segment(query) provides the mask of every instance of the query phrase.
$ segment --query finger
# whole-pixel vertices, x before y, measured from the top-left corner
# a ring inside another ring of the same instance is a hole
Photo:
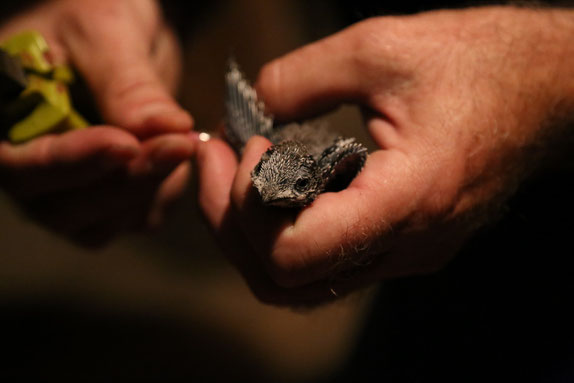
[[[130,134],[119,129],[101,126],[83,130],[74,131],[59,135],[47,135],[20,145],[13,145],[7,142],[0,142],[0,168],[3,174],[3,186],[14,189],[21,193],[34,195],[79,187],[101,178],[113,171],[122,167],[138,155],[140,148],[139,142]]]
[[[25,169],[58,165],[76,164],[98,155],[105,154],[120,162],[133,158],[139,151],[139,142],[131,135],[114,127],[102,127],[73,131],[59,135],[46,135],[20,145],[13,145],[5,141],[0,142],[0,161],[4,167],[16,169]]]
[[[200,206],[211,226],[218,230],[222,225],[224,218],[230,207],[230,194],[237,167],[237,161],[235,153],[227,144],[220,140],[216,139],[212,139],[199,145],[198,153],[196,162],[198,171],[199,183],[199,200]]]
[[[262,204],[259,196],[252,185],[251,172],[271,143],[266,139],[257,136],[249,140],[244,150],[242,159],[237,170],[231,193],[231,198],[234,210],[241,224],[241,228],[253,249],[259,254],[261,260],[265,265],[272,278],[283,287],[293,287],[288,280],[284,279],[281,273],[277,273],[279,259],[273,259],[269,254],[274,254],[277,237],[281,232],[290,230],[294,223],[296,212],[286,209],[267,207]],[[298,273],[305,273],[315,267],[307,258],[301,257],[296,253],[289,260],[289,265],[283,264],[279,268],[287,267],[298,270]]]
[[[111,225],[119,231],[157,227],[161,223],[165,209],[184,191],[189,175],[189,159],[195,150],[195,141],[186,135],[172,134],[151,139],[142,144],[142,154],[129,165],[128,174],[113,183],[106,184],[100,189],[94,188],[89,193],[92,197],[88,198],[77,191],[70,200],[64,201],[68,209],[59,209],[55,215],[60,215],[59,222],[74,223],[81,228]],[[112,199],[116,203],[107,203]],[[79,217],[75,212],[82,212]],[[72,229],[75,236],[77,229]]]
[[[185,134],[168,134],[149,139],[142,143],[142,147],[141,154],[129,164],[129,172],[131,176],[143,178],[147,177],[154,179],[158,176],[162,178],[173,170],[182,163],[189,160],[195,152],[196,142],[191,135]]]
[[[154,70],[167,88],[170,94],[175,94],[177,90],[182,69],[181,66],[182,59],[180,49],[178,49],[178,41],[173,29],[164,24],[160,28],[155,39],[151,56],[152,63]]]
[[[271,303],[277,300],[274,291],[277,287],[271,280],[263,268],[258,258],[253,256],[253,250],[249,245],[244,236],[242,231],[231,210],[230,193],[238,164],[235,154],[227,144],[216,138],[201,144],[198,150],[196,162],[199,179],[199,199],[200,207],[217,236],[230,261],[241,273],[254,293],[264,302]]]
[[[241,229],[241,224],[230,210],[227,210],[221,220],[216,233],[220,244],[227,256],[229,260],[237,269],[243,277],[251,290],[258,299],[264,303],[282,306],[303,307],[310,307],[333,299],[335,297],[329,293],[329,289],[316,289],[313,287],[306,287],[295,289],[288,289],[277,285],[269,275],[264,266],[244,236]]]
[[[244,227],[247,223],[241,214],[237,214],[230,209],[230,194],[236,170],[238,165],[234,152],[223,141],[213,139],[199,146],[196,163],[199,175],[199,198],[202,209],[215,232],[230,261],[240,272],[257,298],[265,303],[284,306],[301,307],[313,306],[339,298],[365,282],[364,278],[359,284],[358,279],[334,280],[322,281],[316,284],[295,288],[286,288],[277,284],[251,245],[244,233]],[[254,153],[253,157],[257,158],[256,151],[262,151],[269,144],[264,140],[259,138],[248,145],[252,149],[246,149],[245,153]],[[248,221],[261,218],[260,212],[255,210],[249,210]],[[247,169],[252,165],[248,164]]]
[[[190,162],[183,162],[170,174],[160,186],[153,201],[147,220],[147,226],[151,229],[156,229],[163,223],[166,212],[170,207],[172,203],[181,197],[187,185],[191,171],[191,166]]]
[[[246,239],[241,229],[242,223],[230,210],[224,216],[217,232],[222,247],[225,251],[229,260],[239,271],[256,297],[264,303],[295,308],[310,308],[339,299],[358,289],[372,284],[380,278],[374,275],[373,270],[361,269],[352,274],[338,275],[336,277],[318,281],[314,283],[293,287],[287,287],[277,284]]]
[[[415,212],[436,213],[426,207],[421,207],[423,196],[440,195],[440,190],[431,190],[435,185],[427,183],[422,166],[415,165],[412,160],[399,151],[390,150],[374,152],[370,155],[363,170],[348,188],[337,193],[327,193],[320,195],[310,208],[302,211],[291,231],[283,231],[277,238],[275,257],[283,262],[278,265],[288,265],[295,254],[302,254],[309,259],[329,257],[336,269],[349,267],[357,263],[372,263],[380,254],[393,250],[397,247],[396,238],[406,230],[414,230],[411,222],[423,222],[426,216],[418,216]],[[286,280],[291,275],[295,284],[309,282],[295,273],[287,273]],[[328,268],[317,272],[312,278],[323,278],[332,271]],[[384,270],[387,276],[397,274],[397,269],[391,270]],[[325,227],[320,235],[312,235]],[[290,268],[283,266],[282,271],[287,272]],[[401,254],[393,254],[400,258]]]
[[[148,223],[146,218],[155,209],[163,208],[169,201],[158,201],[157,196],[160,191],[165,192],[164,199],[175,196],[177,190],[161,188],[166,181],[178,182],[175,186],[181,187],[184,182],[180,179],[185,173],[177,172],[176,169],[186,170],[187,163],[180,164],[167,161],[159,168],[154,168],[149,172],[136,175],[119,174],[113,179],[108,179],[88,187],[43,196],[27,203],[24,207],[31,216],[57,232],[73,236],[77,233],[84,232],[86,228],[104,225],[126,229],[126,222],[130,222],[132,227],[138,226],[142,229]]]
[[[244,230],[253,243],[253,247],[263,254],[270,274],[277,283],[285,287],[301,286],[318,280],[324,279],[346,267],[363,262],[366,257],[386,251],[393,246],[393,230],[400,230],[407,217],[412,218],[412,212],[419,202],[419,196],[429,192],[420,173],[410,160],[398,151],[387,150],[371,154],[362,172],[345,190],[335,193],[323,193],[308,207],[300,211],[295,220],[284,210],[259,207],[249,199],[249,192],[252,188],[248,175],[253,161],[245,166],[240,165],[232,194],[235,206],[242,217]],[[257,149],[258,154],[265,148],[262,144]],[[249,156],[251,148],[247,146],[245,156]]]
[[[277,292],[279,288],[268,276],[259,259],[254,256],[254,252],[245,238],[241,227],[231,210],[230,195],[238,164],[235,154],[227,144],[215,138],[201,144],[198,150],[196,163],[199,177],[199,199],[200,207],[217,236],[230,261],[241,273],[256,296],[265,303],[277,303],[280,299]]]
[[[150,54],[152,36],[157,29],[157,25],[139,25],[129,7],[123,5],[124,2],[107,2],[101,9],[96,8],[94,12],[88,16],[73,14],[61,29],[61,39],[69,50],[71,59],[85,78],[95,95],[97,102],[106,121],[131,130],[137,136],[142,137],[169,132],[185,132],[191,128],[192,122],[190,115],[179,107],[154,69]]]
[[[373,36],[364,36],[364,27],[362,23],[338,33],[294,51],[269,63],[262,68],[255,85],[259,96],[265,103],[267,108],[279,119],[291,119],[307,117],[330,109],[344,102],[360,102],[366,100],[370,84],[369,74],[365,72],[366,63],[371,59],[366,51],[364,40]],[[376,79],[380,83],[380,78]]]
[[[117,174],[115,179],[105,179],[97,184],[91,184],[84,188],[75,188],[51,195],[46,195],[29,202],[26,207],[33,216],[49,226],[54,227],[59,231],[67,234],[102,221],[113,222],[115,216],[124,212],[126,208],[136,205],[140,207],[141,212],[145,216],[150,210],[157,192],[164,181],[175,169],[190,158],[194,151],[195,143],[188,135],[172,134],[150,139],[142,144],[141,153],[128,164],[125,173]]]

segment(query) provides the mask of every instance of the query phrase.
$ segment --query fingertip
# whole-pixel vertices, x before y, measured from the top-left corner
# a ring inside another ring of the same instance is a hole
[[[282,104],[281,99],[283,92],[281,92],[281,75],[282,59],[274,59],[263,66],[260,70],[254,85],[259,99],[264,101],[266,108],[273,112],[274,114],[282,112],[280,108]]]
[[[172,133],[185,133],[193,127],[193,117],[179,105],[164,83],[160,79],[146,56],[141,56],[141,50],[134,51],[131,46],[123,51],[110,55],[108,51],[101,61],[95,61],[90,57],[84,57],[78,65],[95,97],[105,122],[127,129],[141,139],[161,134]],[[91,49],[81,48],[82,51]]]
[[[208,220],[214,228],[219,228],[223,223],[225,215],[229,208],[230,204],[230,193],[237,166],[237,159],[235,154],[231,148],[223,141],[218,139],[212,139],[208,141],[200,143],[197,153],[197,162],[199,182],[199,202],[203,212]]]
[[[129,129],[140,137],[148,137],[160,134],[171,133],[186,133],[192,129],[194,121],[191,115],[187,112],[175,105],[168,105],[151,105],[138,111],[138,114],[132,117],[132,121],[126,123]]]
[[[206,142],[210,140],[211,136],[209,133],[204,132],[190,131],[188,134],[188,138],[192,141],[198,150],[199,150],[199,146],[202,142]]]
[[[244,201],[248,194],[251,186],[251,173],[252,171],[260,160],[262,155],[272,144],[268,139],[260,136],[253,136],[247,143],[244,149],[242,158],[238,168],[233,187],[232,196],[233,194],[233,200],[236,206],[242,206]]]
[[[258,195],[252,187],[251,172],[260,160],[262,155],[272,144],[268,139],[260,136],[253,136],[247,143],[244,149],[242,158],[237,170],[231,192],[231,199],[235,210],[240,211],[248,210],[253,208],[253,203],[260,200]]]

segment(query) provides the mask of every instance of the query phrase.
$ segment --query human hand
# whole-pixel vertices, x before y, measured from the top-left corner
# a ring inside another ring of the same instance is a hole
[[[492,216],[526,176],[546,163],[543,156],[561,135],[560,122],[564,123],[574,109],[573,63],[574,53],[568,37],[574,30],[574,15],[569,11],[523,9],[504,7],[426,13],[409,17],[387,17],[368,20],[270,63],[263,68],[256,85],[260,97],[277,118],[286,121],[308,117],[348,101],[363,106],[369,132],[380,149],[370,154],[365,167],[345,191],[321,194],[313,204],[298,212],[263,207],[253,192],[250,173],[270,143],[261,137],[251,139],[239,164],[225,143],[215,140],[199,147],[200,203],[206,216],[251,287],[261,300],[277,303],[309,303],[328,299],[381,279],[437,271],[449,261],[472,232]]]
[[[136,138],[119,129],[105,126],[100,126],[59,135],[46,135],[23,144],[14,146],[6,142],[0,142],[0,180],[2,186],[29,216],[53,231],[70,239],[79,245],[91,247],[104,245],[120,233],[160,225],[165,208],[182,193],[189,175],[189,160],[194,149],[193,139],[177,134],[164,134],[140,143]]]
[[[41,32],[50,45],[50,59],[56,64],[71,64],[82,74],[95,98],[100,112],[108,125],[57,135],[41,137],[22,145],[0,144],[0,186],[14,197],[26,211],[50,228],[83,243],[95,244],[103,242],[119,231],[140,227],[145,223],[157,224],[166,205],[182,191],[189,172],[188,160],[195,146],[188,132],[193,122],[188,113],[181,109],[172,97],[180,71],[179,49],[171,30],[163,23],[157,3],[152,0],[82,0],[42,1],[38,6],[12,18],[0,28],[0,40],[23,30],[32,29]]]
[[[171,95],[175,90],[181,67],[180,50],[172,31],[163,21],[157,0],[81,0],[42,1],[38,6],[12,18],[0,28],[0,41],[24,30],[38,30],[50,44],[50,60],[56,65],[71,64],[83,76],[95,98],[100,112],[106,123],[126,129],[139,138],[144,138],[163,133],[186,133],[190,128],[192,123],[190,115],[180,108]]]

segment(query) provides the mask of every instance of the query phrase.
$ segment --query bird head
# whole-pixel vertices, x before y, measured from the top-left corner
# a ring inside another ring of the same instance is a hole
[[[318,165],[303,144],[296,141],[287,141],[271,147],[262,155],[260,160],[251,173],[253,184],[258,191],[265,205],[288,207],[300,207],[310,204],[322,189],[322,176]]]

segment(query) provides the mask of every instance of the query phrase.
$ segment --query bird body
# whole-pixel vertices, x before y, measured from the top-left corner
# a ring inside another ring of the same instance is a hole
[[[364,165],[367,155],[367,149],[353,138],[344,138],[327,129],[324,124],[307,122],[302,124],[294,123],[283,125],[274,125],[272,117],[265,114],[263,103],[257,99],[257,94],[245,78],[235,62],[231,59],[226,77],[226,116],[225,135],[237,152],[241,153],[248,140],[254,135],[261,135],[269,139],[273,144],[263,155],[251,174],[253,184],[258,191],[264,204],[283,207],[301,207],[310,204],[321,192],[341,190],[348,185]]]

